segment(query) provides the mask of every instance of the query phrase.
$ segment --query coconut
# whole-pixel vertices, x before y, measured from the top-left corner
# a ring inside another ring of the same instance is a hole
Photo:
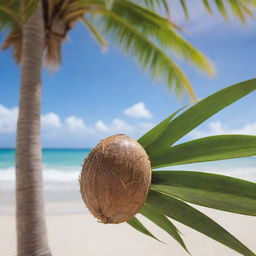
[[[128,220],[139,211],[147,196],[151,180],[151,166],[148,156],[142,146],[135,140],[125,135],[120,134],[103,139],[90,153],[84,162],[82,172],[80,178],[80,190],[84,201],[90,212],[102,223],[120,223]]]

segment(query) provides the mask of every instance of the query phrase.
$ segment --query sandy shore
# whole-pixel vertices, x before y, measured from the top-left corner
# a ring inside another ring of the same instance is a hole
[[[63,188],[63,190],[47,190],[46,195],[46,208],[47,222],[49,237],[49,243],[54,256],[140,256],[144,255],[149,256],[183,256],[188,255],[175,241],[157,227],[146,220],[141,218],[149,229],[167,244],[162,244],[134,230],[128,224],[114,225],[104,225],[97,222],[87,211],[81,201],[79,193],[76,190]],[[235,214],[231,214],[203,208],[200,208],[211,217],[221,224],[243,242],[251,249],[256,251],[256,222],[255,218]],[[0,230],[5,233],[0,240],[0,256],[15,256],[16,251],[15,246],[15,229],[14,206],[14,199],[13,192],[0,191]],[[235,256],[239,254],[204,236],[180,224],[177,224],[192,255],[199,256]]]

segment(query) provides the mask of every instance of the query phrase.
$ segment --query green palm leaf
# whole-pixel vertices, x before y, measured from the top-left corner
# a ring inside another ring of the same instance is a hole
[[[170,16],[170,10],[169,5],[167,1],[168,0],[142,0],[140,1],[136,0],[133,2],[144,2],[145,6],[146,6],[152,9],[152,10],[156,10],[164,8],[168,16]]]
[[[108,44],[104,37],[103,36],[97,29],[94,25],[89,22],[89,20],[84,17],[83,16],[82,20],[84,24],[89,30],[97,42],[103,50],[108,48]]]
[[[196,230],[232,249],[245,256],[255,256],[255,254],[244,245],[232,235],[218,224],[214,221],[199,211],[185,203],[179,200],[172,197],[155,191],[151,191],[148,196],[147,200],[145,204],[157,210],[163,214],[175,220]]]
[[[190,62],[196,67],[201,69],[212,75],[214,71],[212,66],[207,58],[179,35],[176,30],[176,26],[167,19],[156,13],[142,6],[127,0],[116,0],[110,9],[106,8],[100,1],[97,1],[97,8],[90,11],[95,14],[89,23],[95,22],[95,26],[101,25],[106,34],[110,34],[114,41],[126,52],[133,56],[144,70],[150,71],[150,75],[154,78],[161,79],[169,86],[169,90],[174,88],[179,94],[185,88],[194,99],[195,96],[187,78],[170,56],[168,53],[174,54],[182,57],[186,60]],[[89,4],[86,0],[80,0],[81,6]]]
[[[212,1],[206,0],[202,0],[202,2],[209,14],[213,15],[213,11],[212,6],[215,2],[215,5],[219,13],[227,20],[230,16],[234,15],[235,16],[243,23],[245,23],[248,17],[253,17],[253,11],[255,8],[255,1],[241,0],[216,0]],[[183,1],[180,1],[183,9]],[[189,15],[185,13],[186,18]]]
[[[229,0],[229,2],[231,9],[233,12],[239,19],[241,21],[244,23],[245,23],[246,19],[245,15],[246,13],[249,14],[249,13],[246,12],[244,8],[245,7],[242,2],[241,4],[239,0]]]
[[[0,31],[6,29],[12,28],[15,24],[16,27],[17,25],[20,21],[20,15],[18,11],[18,3],[17,1],[3,0],[2,0],[0,4]]]
[[[23,21],[24,23],[28,17],[32,14],[36,7],[38,2],[38,0],[30,0],[24,1],[23,5],[21,7],[20,2],[21,1],[15,0],[1,0],[0,7],[0,28],[6,25],[11,25],[15,24],[15,26],[20,25],[21,25]]]
[[[152,129],[141,137],[138,141],[145,149],[151,144],[157,140],[162,133],[166,129],[173,118],[181,111],[185,109],[188,105],[186,105],[175,112],[168,117],[157,125]]]
[[[109,12],[105,12],[106,23],[107,25],[106,29],[109,33],[111,32],[112,37],[124,51],[128,53],[137,60],[140,66],[146,70],[150,71],[150,75],[154,78],[163,78],[168,85],[170,90],[174,89],[178,92],[181,92],[184,88],[188,91],[190,95],[194,97],[194,93],[188,80],[184,73],[181,70],[163,50],[146,37],[144,33],[140,32],[128,22],[126,20],[112,12],[108,11]]]
[[[180,0],[180,3],[181,5],[186,18],[188,19],[189,18],[189,14],[188,9],[186,4],[186,0]]]
[[[255,8],[255,0],[216,0],[212,1],[206,0],[202,0],[202,4],[206,9],[209,14],[213,15],[213,11],[214,7],[216,7],[218,12],[226,19],[233,15],[237,17],[241,22],[245,22],[248,17],[252,17],[253,15],[253,11]],[[134,2],[144,2],[146,6],[154,10],[165,9],[166,11],[166,3],[164,3],[168,1],[154,0],[144,0],[138,1],[134,0]],[[189,16],[190,8],[186,3],[186,0],[180,0],[181,9],[182,8],[186,18],[190,17]],[[171,6],[168,7],[169,11],[169,12],[167,12],[170,18],[170,13]],[[170,6],[172,3],[172,1],[169,1]]]
[[[203,206],[225,211],[248,215],[256,216],[256,184],[254,183],[226,176],[206,173],[186,171],[153,171],[152,178],[152,184],[151,188],[154,190],[165,193],[191,203],[197,204]]]
[[[222,0],[215,0],[215,1],[217,8],[224,18],[227,18],[227,12],[224,4]]]
[[[169,219],[159,212],[147,205],[145,205],[140,209],[140,213],[144,216],[150,220],[158,226],[165,231],[175,239],[185,250],[189,253],[179,233],[179,232],[175,226]]]
[[[204,71],[211,75],[214,73],[213,67],[209,61],[205,56],[192,46],[183,38],[177,33],[176,26],[168,20],[164,18],[156,13],[149,10],[139,5],[126,0],[120,0],[115,3],[112,10],[115,14],[123,18],[132,25],[139,31],[143,33],[150,39],[154,42],[156,41],[158,45],[167,50],[172,49],[172,53],[182,57]]]
[[[244,135],[219,135],[217,136],[212,136],[199,139],[180,144],[172,147],[168,149],[164,152],[158,155],[154,156],[150,158],[152,167],[155,168],[163,167],[173,165],[185,164],[199,162],[211,161],[252,156],[256,155],[256,136]]]
[[[19,13],[14,10],[7,7],[3,6],[0,5],[0,11],[4,12],[5,13],[10,16],[10,17],[16,21],[19,21]]]
[[[208,12],[208,13],[212,15],[213,13],[210,5],[208,0],[202,0],[203,4]]]
[[[131,219],[127,221],[128,224],[134,228],[142,233],[155,239],[161,242],[161,241],[154,236],[139,220],[135,217],[132,217]]]
[[[221,110],[247,95],[256,89],[256,79],[252,79],[231,86],[221,90],[213,94],[202,100],[193,106],[176,118],[170,122],[166,128],[159,135],[156,141],[153,142],[145,148],[145,149],[150,157],[153,157],[169,149],[169,146],[173,144],[182,137],[206,120]]]

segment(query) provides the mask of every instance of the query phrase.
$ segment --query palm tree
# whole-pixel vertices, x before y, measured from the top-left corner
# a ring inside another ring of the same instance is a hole
[[[195,97],[193,90],[187,78],[169,54],[175,54],[190,62],[196,67],[203,70],[209,74],[213,74],[213,67],[207,58],[184,39],[179,32],[179,27],[175,25],[171,18],[170,8],[166,0],[47,0],[1,0],[0,7],[0,29],[8,33],[3,48],[13,47],[14,58],[21,66],[21,87],[18,123],[17,127],[16,160],[16,209],[17,231],[17,250],[18,256],[28,256],[33,255],[42,256],[51,255],[47,241],[46,228],[44,214],[43,185],[42,178],[40,132],[41,71],[43,57],[49,67],[53,67],[61,63],[61,45],[70,30],[76,23],[81,21],[92,34],[102,47],[107,47],[107,43],[99,29],[110,36],[112,41],[116,42],[119,47],[134,58],[142,68],[148,71],[153,78],[162,78],[171,90],[175,89],[178,94],[185,89],[191,97]],[[229,5],[234,14],[244,21],[247,17],[252,15],[251,9],[256,1],[242,0],[215,0],[218,9],[224,17],[228,15],[225,8],[225,4]],[[187,7],[184,0],[179,1],[187,17],[188,15]],[[202,0],[204,5],[211,14],[212,12],[211,6],[207,0]],[[167,12],[164,17],[163,11]]]

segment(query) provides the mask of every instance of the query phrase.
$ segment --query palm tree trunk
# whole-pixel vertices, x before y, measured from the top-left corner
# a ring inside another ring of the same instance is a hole
[[[22,32],[23,40],[22,44],[21,75],[21,86],[19,110],[19,114],[17,127],[16,156],[16,204],[17,256],[47,256],[51,255],[48,245],[44,209],[43,186],[41,156],[40,129],[40,112],[41,90],[41,79],[42,57],[44,45],[44,26],[42,4],[40,0],[38,6],[27,22],[23,25]]]

